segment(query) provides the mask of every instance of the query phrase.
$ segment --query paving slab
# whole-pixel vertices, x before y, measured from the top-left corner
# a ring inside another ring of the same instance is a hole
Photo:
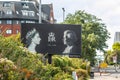
[[[102,73],[100,76],[100,73],[94,73],[94,78],[89,80],[120,80],[120,73]]]

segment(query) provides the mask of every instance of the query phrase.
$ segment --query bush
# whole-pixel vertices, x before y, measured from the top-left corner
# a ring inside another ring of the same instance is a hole
[[[80,80],[87,80],[89,76],[87,71],[83,69],[77,69],[75,70],[79,79]]]
[[[72,77],[72,71],[77,70],[75,69],[80,69],[81,66],[79,66],[83,63],[81,59],[64,57],[58,56],[53,56],[53,61],[51,65],[49,64],[44,65],[42,62],[42,57],[44,57],[40,54],[32,53],[27,50],[20,41],[18,37],[11,37],[7,38],[0,36],[0,59],[8,58],[6,59],[8,60],[4,59],[8,62],[3,61],[7,64],[4,64],[4,66],[7,65],[7,71],[5,67],[5,70],[2,64],[0,64],[0,76],[1,74],[3,79],[4,77],[4,80],[21,80],[25,79],[34,80],[73,80]],[[85,78],[83,77],[87,74],[83,72],[85,71],[80,72],[78,71],[79,76],[80,74],[83,76],[79,77],[84,80],[88,77]],[[13,65],[14,66],[8,66],[9,65]],[[14,68],[15,66],[15,70]],[[10,61],[10,64],[9,63]]]
[[[0,61],[0,80],[16,80],[17,70],[16,72],[16,67],[12,61],[7,59],[8,58],[1,58]]]
[[[64,72],[59,72],[61,73],[56,74],[53,79],[54,80],[73,80],[72,76]]]

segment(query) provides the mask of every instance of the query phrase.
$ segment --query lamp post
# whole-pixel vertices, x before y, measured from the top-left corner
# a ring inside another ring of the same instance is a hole
[[[41,19],[41,0],[39,0],[39,22],[40,24],[42,20]]]
[[[63,12],[63,20],[64,22],[65,14],[65,10],[66,9],[62,8]]]

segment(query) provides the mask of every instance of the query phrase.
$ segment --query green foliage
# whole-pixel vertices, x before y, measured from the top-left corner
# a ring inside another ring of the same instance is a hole
[[[117,42],[112,45],[113,52],[113,56],[116,55],[117,55],[117,63],[120,64],[120,42]]]
[[[120,50],[120,43],[118,42],[117,42],[112,45],[112,49],[115,51],[116,50]]]
[[[79,76],[79,80],[87,80],[88,76],[88,74],[90,71],[90,67],[89,62],[85,62],[81,59],[75,58],[61,57],[56,56],[54,57],[53,58],[53,65],[55,66],[59,66],[62,70],[63,71],[66,73],[70,74],[71,75],[73,71],[76,71]],[[87,68],[89,70],[86,70],[86,66]]]
[[[82,26],[82,56],[86,59],[91,60],[89,61],[93,61],[96,59],[94,58],[96,55],[96,50],[104,51],[104,50],[107,46],[105,42],[106,42],[109,37],[109,34],[104,23],[102,23],[101,19],[99,19],[95,16],[87,13],[83,11],[79,11],[81,10],[77,11],[73,14],[68,14],[67,17],[63,23],[64,24],[78,24]]]
[[[105,61],[109,64],[114,64],[113,61],[113,56],[117,56],[117,63],[120,64],[120,43],[118,42],[114,43],[112,46],[112,50],[109,50],[104,53],[105,59]]]
[[[53,62],[52,64],[48,64],[44,65],[42,61],[42,57],[44,57],[40,54],[32,53],[28,51],[24,46],[23,48],[23,44],[21,44],[18,37],[7,37],[7,38],[0,36],[0,61],[2,61],[0,65],[0,75],[2,75],[3,80],[21,80],[25,79],[32,80],[64,80],[73,80],[72,77],[72,71],[75,71],[76,69],[80,69],[80,65],[83,63],[81,59],[74,59],[66,57],[57,56],[53,56]],[[80,78],[83,77],[82,75]],[[84,78],[86,79],[89,77]],[[80,72],[79,74],[81,74]],[[5,59],[6,58],[8,59]]]
[[[77,77],[78,75],[79,80],[87,80],[87,78],[85,78],[89,76],[87,71],[82,69],[76,69]]]
[[[57,57],[53,57],[53,65],[57,67],[58,67],[58,66],[62,68],[62,67],[71,66],[72,66],[71,59],[67,57],[59,57],[55,56]]]
[[[109,50],[105,52],[104,55],[105,59],[104,60],[107,64],[111,64],[112,62],[112,52],[113,51]]]
[[[73,80],[72,76],[67,74],[68,73],[61,72],[57,74],[56,74],[54,78],[52,79],[55,80]]]
[[[13,62],[5,58],[6,59],[2,58],[0,60],[0,80],[16,80],[17,73],[16,75],[17,71],[16,73],[16,67]]]

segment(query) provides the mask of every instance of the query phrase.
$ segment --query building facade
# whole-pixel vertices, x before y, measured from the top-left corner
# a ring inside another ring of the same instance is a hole
[[[39,10],[38,6],[39,8],[38,4],[40,4],[35,1],[37,0],[29,0],[31,1],[27,0],[28,1],[23,0],[21,1],[0,1],[0,34],[2,34],[4,36],[9,36],[13,34],[18,34],[20,31],[21,23],[38,23],[39,21]],[[53,5],[51,4],[42,4],[41,7],[41,22],[46,24],[50,24],[55,22],[53,11]]]
[[[120,42],[120,32],[115,32],[114,40],[114,44],[116,42]]]

